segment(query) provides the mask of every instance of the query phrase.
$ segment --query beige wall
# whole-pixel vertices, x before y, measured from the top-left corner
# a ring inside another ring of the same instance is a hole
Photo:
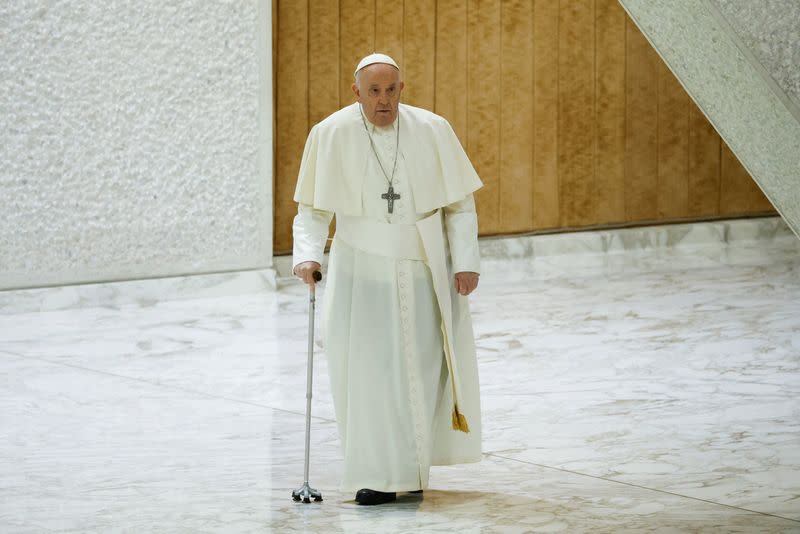
[[[771,205],[615,0],[411,0],[399,1],[307,0],[277,0],[273,6],[276,110],[275,151],[275,253],[291,251],[291,221],[296,211],[292,196],[303,145],[309,128],[328,114],[352,102],[352,71],[359,58],[375,50],[389,53],[402,65],[405,83],[404,102],[439,112],[452,124],[486,186],[476,195],[481,235],[699,219],[773,212]]]

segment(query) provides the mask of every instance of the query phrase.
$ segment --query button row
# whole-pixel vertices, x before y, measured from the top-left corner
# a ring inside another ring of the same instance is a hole
[[[408,266],[407,261],[401,260],[398,265],[400,282],[401,320],[403,333],[402,340],[402,350],[406,357],[406,365],[412,415],[415,437],[415,447],[420,467],[424,457],[423,452],[423,445],[424,437],[422,423],[424,416],[421,404],[419,389],[419,380],[414,359],[415,348],[410,341],[410,327],[408,313],[408,292],[410,291],[405,282]]]

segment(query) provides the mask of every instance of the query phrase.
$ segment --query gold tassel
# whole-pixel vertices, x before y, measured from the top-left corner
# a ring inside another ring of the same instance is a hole
[[[454,406],[452,417],[452,428],[455,430],[459,430],[463,432],[468,433],[469,431],[469,427],[465,416],[459,412],[457,406]]]

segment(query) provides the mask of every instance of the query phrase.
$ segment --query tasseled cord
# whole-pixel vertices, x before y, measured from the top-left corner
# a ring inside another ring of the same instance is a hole
[[[455,430],[459,430],[463,432],[468,433],[469,431],[469,427],[465,416],[459,412],[458,407],[454,406],[452,417],[452,428]]]

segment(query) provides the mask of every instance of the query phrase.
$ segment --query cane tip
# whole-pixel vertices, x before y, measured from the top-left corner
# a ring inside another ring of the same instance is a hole
[[[313,279],[317,282],[321,281],[322,277],[322,275],[320,271],[314,271],[313,275]]]

